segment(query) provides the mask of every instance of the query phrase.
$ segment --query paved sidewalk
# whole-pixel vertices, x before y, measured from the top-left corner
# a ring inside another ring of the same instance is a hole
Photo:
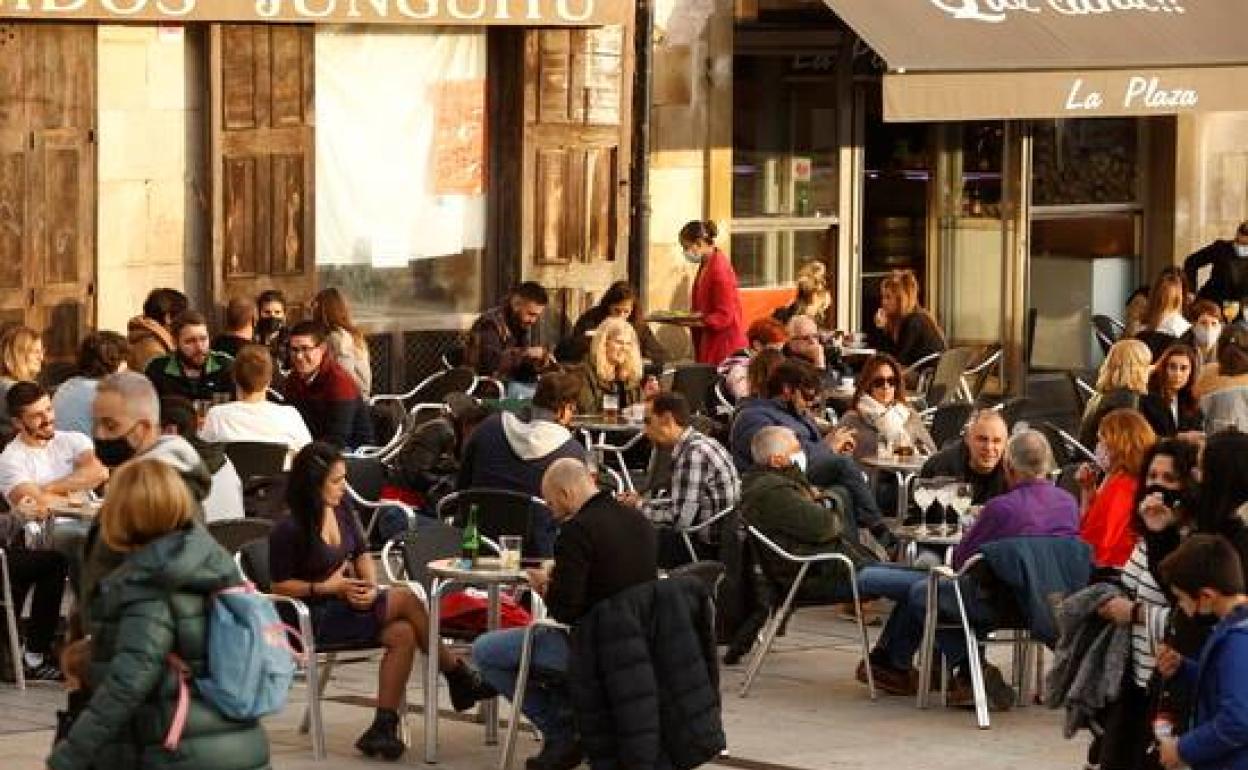
[[[977,731],[970,710],[938,708],[917,711],[912,700],[885,697],[872,704],[863,686],[852,680],[859,653],[830,649],[825,631],[850,632],[852,626],[816,609],[795,615],[787,637],[779,639],[748,699],[736,695],[743,675],[742,665],[723,670],[724,712],[730,751],[715,767],[743,770],[826,770],[891,767],[919,770],[1001,770],[1025,767],[1029,770],[1072,770],[1081,766],[1086,737],[1065,741],[1060,735],[1061,713],[1035,706],[993,716],[992,730]],[[373,694],[375,665],[346,666],[330,688],[326,714],[330,760],[324,764],[311,761],[308,740],[294,731],[303,700],[302,688],[292,694],[291,708],[267,725],[273,745],[274,767],[280,770],[326,770],[390,766],[387,762],[369,762],[353,752],[352,743],[371,721],[371,708],[355,704]],[[47,685],[35,685],[24,694],[0,684],[0,769],[42,768],[59,693]],[[481,726],[442,707],[440,766],[449,770],[487,770],[497,767],[497,748],[484,746]],[[411,722],[417,747],[398,764],[423,766],[423,715],[414,713]],[[536,741],[522,735],[515,768],[523,768],[523,758],[537,750]]]

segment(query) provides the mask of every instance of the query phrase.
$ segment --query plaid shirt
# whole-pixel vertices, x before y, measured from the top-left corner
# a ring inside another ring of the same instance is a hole
[[[646,512],[654,523],[682,527],[688,527],[705,520],[725,509],[738,503],[740,495],[740,480],[729,452],[718,442],[688,427],[673,449],[673,462],[671,500],[670,506],[656,507],[647,506]]]

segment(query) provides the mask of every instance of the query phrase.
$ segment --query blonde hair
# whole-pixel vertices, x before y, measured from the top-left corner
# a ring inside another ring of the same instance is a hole
[[[600,382],[610,382],[616,379],[616,365],[606,359],[606,342],[609,337],[618,336],[626,341],[629,348],[623,368],[623,375],[626,382],[631,385],[639,384],[644,371],[640,346],[635,328],[624,319],[608,318],[599,325],[591,341],[588,364]]]
[[[135,550],[166,534],[182,527],[192,520],[194,507],[190,493],[178,472],[165,463],[152,459],[133,461],[124,465],[113,474],[109,483],[108,494],[99,515],[101,538],[106,545],[117,551],[130,551]]]
[[[1162,273],[1154,284],[1148,296],[1148,307],[1143,319],[1148,328],[1154,329],[1169,315],[1176,313],[1182,313],[1185,299],[1184,285],[1182,279],[1171,273]]]
[[[1110,349],[1099,371],[1096,388],[1099,392],[1104,393],[1114,389],[1125,388],[1143,395],[1148,393],[1148,382],[1152,360],[1151,351],[1144,342],[1133,338],[1116,342]]]
[[[827,287],[827,267],[822,261],[813,260],[804,264],[797,272],[796,281],[799,298],[803,292],[810,298],[801,313],[815,318],[821,324],[832,303],[831,294]]]
[[[898,321],[916,311],[919,307],[919,287],[916,275],[913,270],[894,270],[881,281],[881,295],[885,292],[891,292],[897,294],[899,298],[899,307],[896,319]],[[890,327],[894,324],[895,319],[889,318]]]
[[[0,337],[0,374],[18,381],[36,381],[39,372],[30,370],[27,365],[32,350],[37,343],[41,344],[40,334],[29,326],[18,325],[8,328]]]
[[[1098,428],[1098,440],[1103,442],[1109,453],[1112,467],[1107,470],[1111,473],[1121,472],[1134,476],[1139,475],[1145,457],[1157,439],[1155,432],[1144,417],[1137,410],[1124,408],[1109,412],[1101,421]]]

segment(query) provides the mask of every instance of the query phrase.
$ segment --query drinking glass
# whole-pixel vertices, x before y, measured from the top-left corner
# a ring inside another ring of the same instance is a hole
[[[503,571],[516,571],[520,569],[523,540],[522,536],[506,535],[499,538],[500,552],[500,566]]]
[[[620,413],[620,400],[617,394],[604,394],[602,398],[602,403],[604,418],[607,423],[614,423],[618,421]]]
[[[963,530],[967,529],[973,521],[973,517],[967,515],[972,508],[973,494],[973,488],[971,484],[962,482],[955,485],[953,497],[951,503],[957,514],[957,524]]]
[[[942,482],[935,479],[916,479],[913,488],[914,501],[920,507],[920,519],[917,529],[917,535],[922,536],[928,535],[927,520],[928,510],[937,499],[939,486]]]
[[[957,483],[955,479],[942,479],[942,483],[937,490],[937,499],[942,508],[940,516],[940,535],[945,536],[949,534],[948,519],[947,515],[953,504],[956,494]]]
[[[1222,301],[1222,309],[1227,323],[1232,323],[1240,316],[1241,305],[1240,301],[1228,299]]]

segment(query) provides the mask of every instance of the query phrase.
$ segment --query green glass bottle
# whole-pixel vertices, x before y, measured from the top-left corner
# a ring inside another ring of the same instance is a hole
[[[480,550],[480,536],[478,528],[478,506],[474,504],[470,507],[461,542],[461,558],[467,567],[475,566]]]

